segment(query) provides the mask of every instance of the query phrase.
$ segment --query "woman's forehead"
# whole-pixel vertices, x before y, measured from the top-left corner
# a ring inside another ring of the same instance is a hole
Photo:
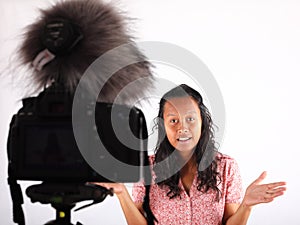
[[[167,100],[164,106],[164,113],[172,113],[176,114],[181,113],[179,114],[185,113],[183,114],[191,113],[195,113],[201,112],[197,103],[192,97],[188,96],[186,97],[180,97],[172,98]]]

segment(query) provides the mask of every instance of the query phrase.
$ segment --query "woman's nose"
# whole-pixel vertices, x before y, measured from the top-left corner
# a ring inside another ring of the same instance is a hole
[[[187,133],[188,132],[188,128],[186,123],[184,122],[182,122],[181,124],[180,122],[180,126],[178,130],[179,134],[183,133]]]
[[[188,129],[186,128],[182,128],[184,129],[179,129],[178,133],[179,131],[179,134],[188,133]]]

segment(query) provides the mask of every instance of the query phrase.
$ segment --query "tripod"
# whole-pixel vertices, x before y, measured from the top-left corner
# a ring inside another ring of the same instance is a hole
[[[47,221],[46,225],[72,225],[71,220],[71,209],[76,205],[65,205],[55,204],[51,204],[54,209],[55,207],[56,211],[56,219],[48,222]],[[79,222],[77,222],[76,225],[83,225]]]
[[[93,203],[86,205],[75,210],[76,211],[81,209],[101,202],[105,199],[107,195],[113,195],[113,191],[100,186],[74,183],[68,184],[70,183],[47,183],[43,182],[45,183],[30,186],[26,189],[26,193],[33,203],[35,202],[39,202],[43,204],[50,204],[56,211],[56,219],[48,222],[44,225],[73,225],[71,222],[71,211],[73,207],[75,207],[76,203],[87,200],[93,200]],[[79,221],[75,225],[82,225]]]

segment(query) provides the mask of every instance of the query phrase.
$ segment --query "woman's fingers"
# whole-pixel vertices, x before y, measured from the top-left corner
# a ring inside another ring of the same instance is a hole
[[[111,189],[112,188],[114,193],[117,194],[121,193],[124,189],[124,184],[118,183],[110,183],[96,182],[92,182],[93,184],[98,185],[104,187],[108,189]]]
[[[103,187],[108,188],[110,186],[109,183],[96,182],[92,182],[92,184],[98,185]]]
[[[266,191],[266,197],[271,198],[275,198],[280,196],[283,195],[286,190],[286,187],[278,187],[280,188],[276,188],[271,190]]]
[[[273,189],[281,186],[285,186],[286,184],[286,182],[273,182],[275,183],[271,183],[267,184],[267,188],[269,189]]]
[[[266,193],[267,197],[271,197],[273,198],[283,195],[286,190],[286,186],[285,188],[286,182],[276,182],[274,183],[266,184]]]
[[[282,186],[287,184],[284,182],[275,182],[277,183],[267,184],[267,190],[264,195],[263,200],[264,203],[268,203],[271,202],[276,198],[283,195],[287,188]]]

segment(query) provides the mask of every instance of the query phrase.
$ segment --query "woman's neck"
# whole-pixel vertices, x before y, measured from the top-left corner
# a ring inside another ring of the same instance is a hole
[[[189,195],[191,186],[192,186],[194,178],[197,173],[197,166],[196,157],[193,155],[184,165],[180,171],[180,175],[182,184],[187,194],[188,195]]]
[[[193,173],[194,174],[196,172],[197,168],[197,164],[195,155],[193,155],[193,156],[189,158],[189,159],[184,162],[184,166],[182,167],[181,172],[183,174],[189,173]]]
[[[184,164],[188,163],[192,158],[195,158],[195,154],[193,150],[189,151],[182,151],[176,150],[177,154]]]

